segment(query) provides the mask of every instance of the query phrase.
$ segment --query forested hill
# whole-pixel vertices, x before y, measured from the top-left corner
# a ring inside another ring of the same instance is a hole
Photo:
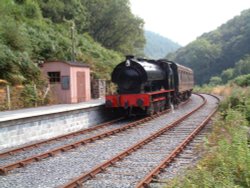
[[[199,84],[208,83],[211,77],[215,76],[225,82],[225,81],[234,77],[240,74],[245,74],[250,73],[250,15],[250,9],[242,12],[240,16],[235,17],[215,30],[211,32],[204,34],[183,48],[181,48],[175,53],[169,54],[167,58],[175,61],[184,65],[188,66],[194,70],[196,83]]]
[[[2,79],[13,85],[22,84],[26,85],[35,82],[39,84],[42,79],[37,63],[48,60],[72,60],[74,56],[77,61],[86,63],[90,65],[94,76],[109,79],[110,73],[113,67],[122,60],[125,54],[142,54],[145,42],[143,24],[143,20],[132,14],[129,0],[32,0],[0,0],[0,80]]]
[[[144,50],[145,55],[150,58],[155,59],[157,59],[164,58],[168,53],[176,51],[177,49],[181,47],[180,45],[172,41],[171,40],[156,33],[149,31],[146,30],[144,34],[146,39],[146,44]]]

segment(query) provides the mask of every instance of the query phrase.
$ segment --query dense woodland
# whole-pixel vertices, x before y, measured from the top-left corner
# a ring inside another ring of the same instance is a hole
[[[250,28],[250,10],[246,10],[241,13],[241,16],[237,16],[221,26],[212,32],[206,33],[201,36],[191,43],[184,47],[179,49],[176,53],[170,54],[166,58],[176,61],[193,69],[195,73],[195,79],[197,84],[201,84],[208,83],[213,76],[211,82],[225,83],[229,80],[237,76],[242,74],[246,74],[250,73]]]
[[[7,80],[11,85],[29,84],[32,82],[41,82],[42,80],[40,72],[37,63],[42,61],[55,59],[70,60],[77,59],[75,60],[89,64],[92,68],[94,77],[108,78],[113,67],[123,59],[123,54],[142,54],[145,41],[143,27],[144,21],[131,13],[129,0],[32,0],[0,0],[0,79]]]
[[[145,32],[146,44],[144,50],[145,56],[149,58],[156,59],[161,59],[165,57],[168,53],[176,51],[177,49],[181,47],[180,45],[172,41],[171,40],[156,33],[149,31],[146,30]]]
[[[170,51],[178,48],[178,45],[162,39],[159,35],[144,31],[143,27],[144,23],[142,19],[137,17],[131,13],[129,0],[19,0],[0,0],[0,78],[13,85],[22,84],[28,84],[31,82],[39,82],[43,81],[37,63],[47,60],[56,59],[71,60],[75,59],[90,65],[92,69],[94,77],[106,78],[110,79],[110,73],[113,67],[122,60],[124,55],[129,54],[144,56],[144,52],[147,57],[152,58],[160,58]],[[214,31],[204,34],[191,43],[175,52],[168,55],[167,58],[192,68],[195,73],[195,79],[197,84],[211,83],[216,84],[221,83],[225,83],[239,75],[250,73],[250,10],[244,10],[241,15],[236,17],[224,24]]]

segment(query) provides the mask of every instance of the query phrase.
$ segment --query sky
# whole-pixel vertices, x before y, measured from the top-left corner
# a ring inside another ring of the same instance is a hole
[[[250,0],[130,0],[132,12],[143,19],[145,23],[144,28],[148,30],[155,32],[172,40],[173,41],[178,43],[183,46],[194,40],[201,35],[206,32],[212,31],[224,23],[236,16],[240,15],[241,11],[245,10],[250,8]]]

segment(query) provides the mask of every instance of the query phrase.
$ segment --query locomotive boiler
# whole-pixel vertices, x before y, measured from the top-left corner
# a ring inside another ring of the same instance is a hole
[[[148,114],[150,115],[158,112],[170,107],[171,104],[177,104],[190,96],[193,88],[193,71],[188,68],[167,60],[151,60],[139,58],[135,58],[134,56],[127,56],[125,61],[117,65],[112,72],[111,80],[117,85],[117,94],[113,95],[106,95],[106,107],[114,109],[118,108],[123,109],[130,114],[134,113],[137,114]]]

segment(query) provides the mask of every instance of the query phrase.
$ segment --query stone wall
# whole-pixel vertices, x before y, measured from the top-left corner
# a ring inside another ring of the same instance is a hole
[[[5,148],[19,145],[43,139],[47,139],[53,137],[65,134],[76,131],[81,129],[90,127],[107,120],[111,118],[109,114],[104,110],[104,106],[93,107],[89,108],[70,111],[32,117],[25,118],[0,122],[0,150]]]
[[[106,93],[106,80],[100,79],[93,79],[91,82],[91,94],[93,99],[95,99],[105,97]]]

